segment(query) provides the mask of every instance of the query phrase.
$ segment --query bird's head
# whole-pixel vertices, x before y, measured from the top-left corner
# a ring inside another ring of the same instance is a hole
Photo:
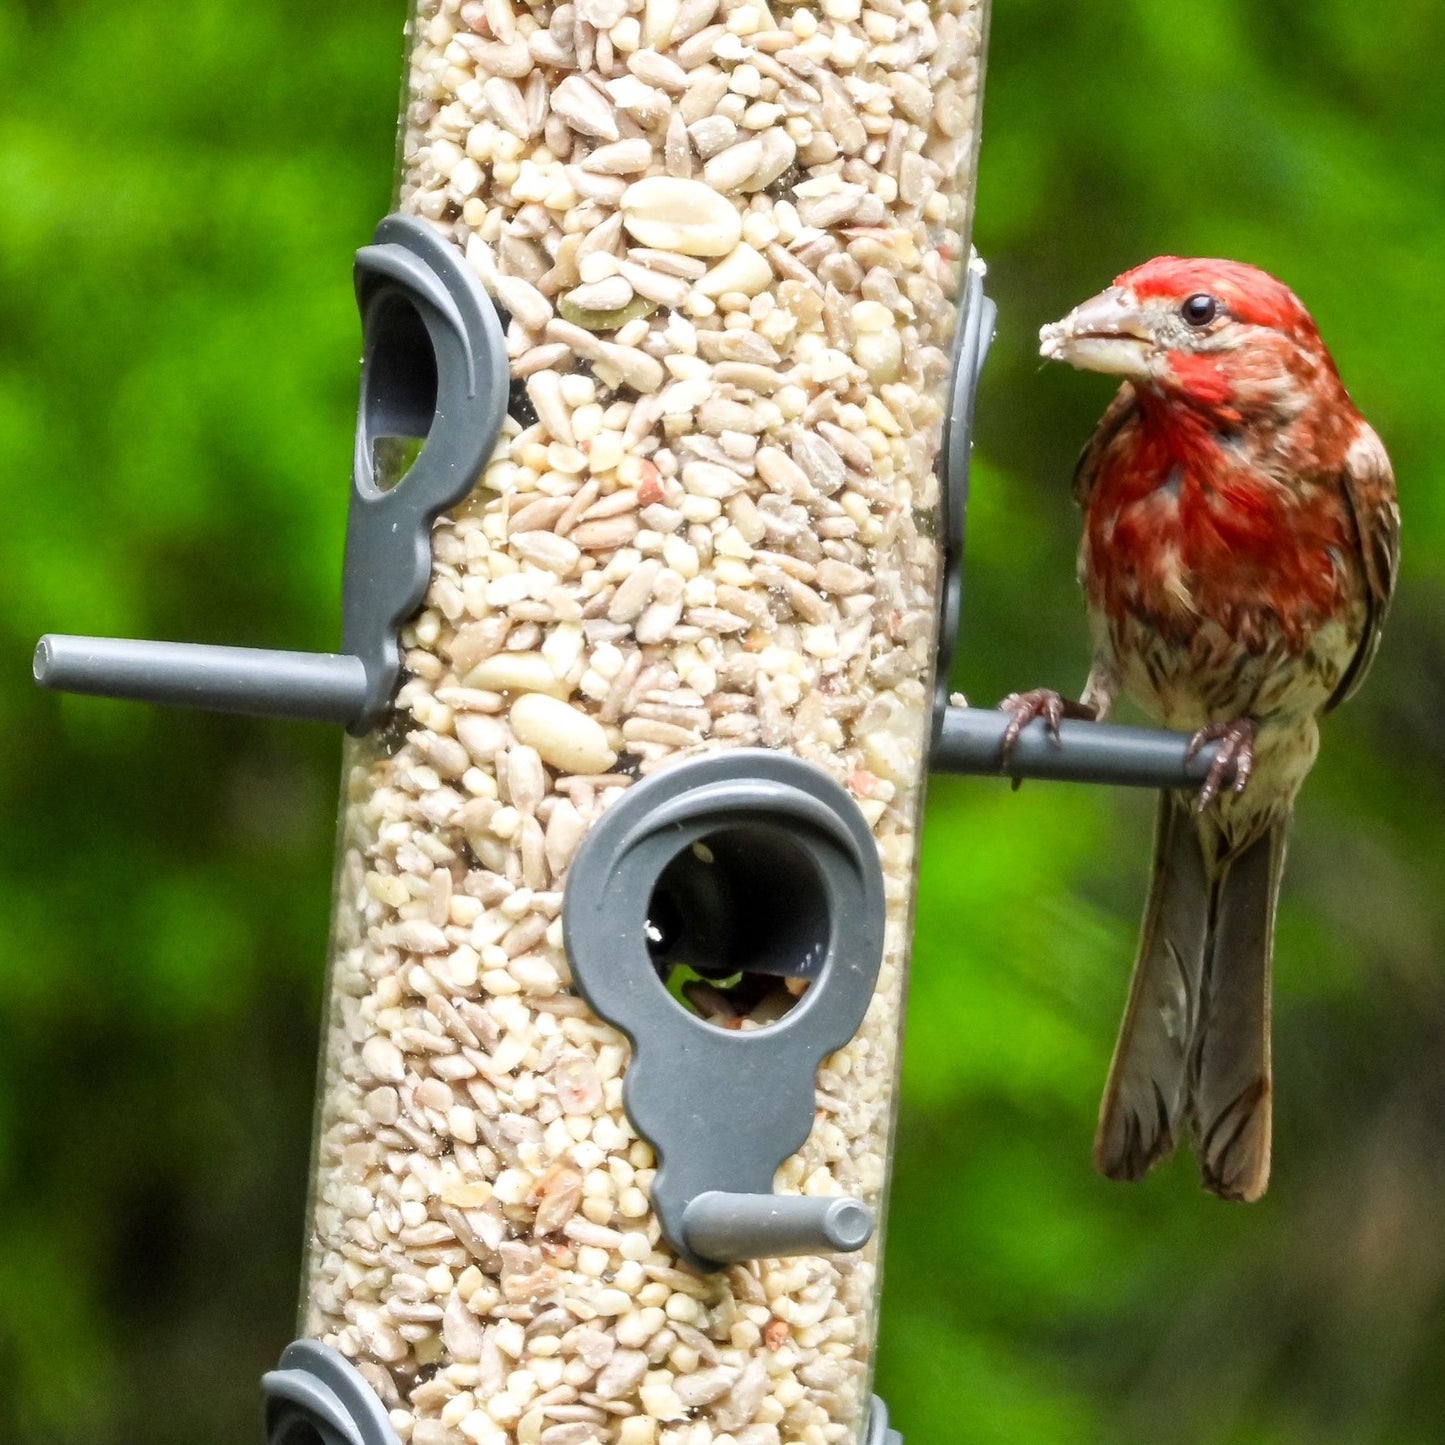
[[[1079,368],[1117,375],[1142,388],[1203,406],[1242,411],[1288,407],[1288,398],[1335,370],[1311,317],[1291,290],[1264,271],[1230,260],[1165,257],[1154,259],[1118,277],[1112,286],[1040,331],[1041,355]]]

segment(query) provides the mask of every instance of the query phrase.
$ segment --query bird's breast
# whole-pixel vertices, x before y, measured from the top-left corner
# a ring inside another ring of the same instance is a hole
[[[1306,650],[1312,634],[1342,612],[1359,586],[1348,523],[1338,498],[1320,487],[1286,482],[1250,468],[1173,459],[1147,469],[1121,465],[1102,471],[1090,498],[1080,567],[1091,604],[1113,619],[1131,614],[1170,639],[1183,642],[1206,622],[1247,651]]]
[[[1089,499],[1080,567],[1098,640],[1113,655],[1124,689],[1163,725],[1186,729],[1243,716],[1311,717],[1327,703],[1353,656],[1365,626],[1363,573],[1339,492],[1304,480],[1287,481],[1261,470],[1227,464],[1222,448],[1203,465],[1198,457],[1170,457],[1161,465],[1141,468],[1137,452],[1101,469]]]

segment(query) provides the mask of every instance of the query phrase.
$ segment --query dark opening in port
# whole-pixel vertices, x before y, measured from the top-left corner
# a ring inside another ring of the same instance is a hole
[[[435,419],[439,385],[435,354],[422,317],[410,299],[397,292],[379,299],[371,312],[364,417],[374,485],[379,492],[390,491],[404,480],[421,451]]]
[[[720,1027],[747,1028],[775,1022],[793,1007],[819,973],[827,956],[830,924],[825,885],[807,850],[784,829],[774,826],[739,826],[718,829],[680,851],[662,872],[649,902],[646,933],[653,963],[670,994],[696,1015]]]

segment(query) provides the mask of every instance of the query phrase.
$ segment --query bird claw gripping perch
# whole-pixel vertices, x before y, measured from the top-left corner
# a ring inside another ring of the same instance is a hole
[[[1203,813],[1226,786],[1235,796],[1243,793],[1254,768],[1256,727],[1252,719],[1242,718],[1232,722],[1207,724],[1196,732],[1189,741],[1186,756],[1191,760],[1212,742],[1218,745],[1195,803],[1196,812]]]
[[[477,278],[451,245],[424,222],[393,214],[379,223],[373,243],[356,254],[355,285],[363,332],[362,378],[352,473],[343,588],[343,651],[337,655],[151,641],[47,635],[37,645],[33,671],[38,684],[51,689],[261,716],[339,723],[356,735],[368,731],[386,716],[402,674],[398,630],[423,600],[431,569],[430,528],[437,516],[466,497],[492,453],[506,413],[509,371],[502,330],[495,310]],[[387,476],[379,446],[404,439],[425,441],[410,469],[398,479]]]
[[[998,706],[1011,720],[1005,731],[1001,751],[1002,760],[1006,766],[1023,729],[1034,720],[1042,720],[1049,736],[1057,743],[1060,739],[1060,727],[1065,718],[1094,722],[1097,715],[1095,709],[1086,704],[1069,699],[1049,689],[1038,688],[1022,693],[1009,694]]]

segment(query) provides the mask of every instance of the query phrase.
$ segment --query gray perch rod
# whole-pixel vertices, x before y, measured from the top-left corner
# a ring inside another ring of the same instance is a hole
[[[348,724],[362,712],[368,683],[363,662],[354,656],[123,639],[46,635],[37,645],[32,668],[37,685],[53,690],[264,717]]]
[[[1010,716],[997,710],[952,706],[945,708],[929,761],[932,771],[1164,788],[1196,788],[1204,781],[1218,745],[1210,744],[1186,762],[1187,735],[1167,731],[1073,720],[1063,721],[1058,740],[1051,736],[1042,720],[1031,721],[1021,732],[1007,765],[1002,758],[1003,738]]]
[[[858,1200],[846,1197],[785,1196],[707,1191],[692,1198],[683,1212],[682,1227],[688,1247],[700,1258],[720,1265],[750,1259],[859,1250],[873,1234],[874,1222],[871,1211]]]

